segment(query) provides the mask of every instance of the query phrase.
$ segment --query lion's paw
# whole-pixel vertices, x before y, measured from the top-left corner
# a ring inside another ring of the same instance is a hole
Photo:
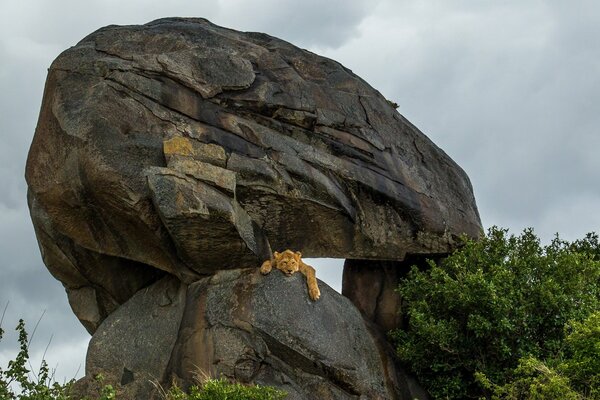
[[[262,265],[260,269],[261,274],[265,275],[270,273],[272,269],[271,261],[267,260]]]
[[[315,301],[319,299],[320,297],[320,291],[318,287],[314,287],[309,289],[309,295],[311,299]]]

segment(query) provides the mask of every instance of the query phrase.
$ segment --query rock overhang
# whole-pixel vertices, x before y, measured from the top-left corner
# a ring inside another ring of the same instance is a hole
[[[441,254],[451,252],[459,235],[477,237],[482,229],[469,180],[463,169],[401,115],[377,91],[340,64],[265,34],[239,32],[219,27],[203,19],[168,18],[140,26],[111,26],[100,29],[60,55],[50,68],[38,125],[28,159],[27,174],[31,214],[47,267],[65,286],[76,302],[94,304],[94,310],[76,311],[80,318],[96,319],[90,330],[133,293],[162,276],[156,269],[190,282],[220,269],[258,266],[273,250],[298,249],[306,256],[401,261],[405,254]],[[109,259],[114,269],[105,267]]]

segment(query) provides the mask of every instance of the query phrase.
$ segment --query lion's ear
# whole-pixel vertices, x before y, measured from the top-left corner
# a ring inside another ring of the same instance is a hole
[[[275,251],[273,254],[273,255],[276,260],[280,260],[279,259],[281,255],[279,252]]]
[[[300,259],[302,256],[301,252],[297,251],[296,253],[295,251],[295,254],[297,261],[300,261]]]

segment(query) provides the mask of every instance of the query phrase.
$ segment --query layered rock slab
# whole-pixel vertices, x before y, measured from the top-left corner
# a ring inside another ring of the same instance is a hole
[[[452,249],[459,234],[478,236],[481,227],[469,180],[461,168],[394,109],[382,95],[340,64],[265,34],[239,32],[219,27],[203,19],[161,19],[142,26],[111,26],[100,29],[60,55],[50,67],[40,117],[28,159],[26,174],[32,217],[46,266],[66,286],[74,311],[91,333],[115,309],[142,287],[161,278],[160,270],[188,283],[219,269],[259,265],[273,250],[300,249],[306,257],[331,257],[379,260],[402,260],[406,254],[445,253]],[[122,273],[101,273],[104,257],[120,267]],[[127,282],[116,287],[114,280]]]

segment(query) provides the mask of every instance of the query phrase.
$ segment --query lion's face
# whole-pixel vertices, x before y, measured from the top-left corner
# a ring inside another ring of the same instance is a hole
[[[300,264],[301,252],[295,252],[295,253],[290,250],[287,250],[282,253],[275,252],[274,255],[276,263],[276,268],[280,270],[288,276],[292,275],[299,270]]]

